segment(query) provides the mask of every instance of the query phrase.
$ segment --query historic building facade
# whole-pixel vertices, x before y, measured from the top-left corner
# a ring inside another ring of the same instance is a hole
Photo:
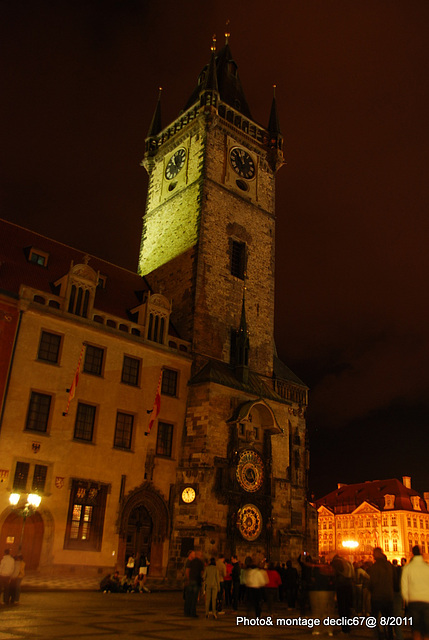
[[[0,546],[16,553],[21,542],[28,569],[64,572],[71,568],[87,572],[123,567],[127,553],[152,553],[152,575],[164,575],[167,562],[171,524],[169,500],[175,481],[185,413],[187,386],[191,368],[190,345],[169,328],[171,302],[163,296],[152,293],[141,277],[4,221],[0,221],[0,310],[0,327],[3,385],[0,440]],[[37,492],[43,499],[37,511],[27,517],[23,531],[23,510],[28,494]],[[146,435],[160,377],[161,410],[151,432]],[[80,370],[73,400],[68,390],[72,385],[80,361]],[[12,492],[22,495],[16,508],[8,503]]]
[[[128,553],[151,555],[151,575],[180,577],[189,548],[200,548],[208,556],[221,552],[286,560],[306,550],[313,554],[317,546],[317,513],[306,499],[309,458],[306,425],[307,387],[277,356],[274,343],[275,175],[283,163],[283,144],[274,97],[267,128],[255,123],[250,112],[227,41],[199,76],[197,86],[180,116],[163,129],[158,102],[146,141],[143,164],[150,175],[138,275],[3,221],[0,236],[1,426],[0,437],[0,543],[17,549],[22,529],[22,507],[30,490],[43,496],[40,508],[26,519],[22,546],[30,566],[62,571],[70,567],[99,571],[117,566],[121,571]],[[146,434],[159,380],[161,408],[150,434]],[[8,504],[12,492],[23,494],[18,509]],[[70,393],[78,362],[80,369],[77,389]]]
[[[227,41],[216,55],[213,47],[210,63],[201,71],[196,87],[180,116],[165,128],[161,125],[159,100],[146,142],[146,151],[143,163],[149,173],[149,189],[144,219],[139,269],[153,288],[173,299],[172,319],[181,336],[192,343],[193,367],[188,393],[184,443],[177,473],[170,569],[180,571],[187,548],[198,546],[209,556],[219,551],[244,555],[257,554],[278,559],[296,556],[305,548],[311,549],[311,531],[316,529],[315,515],[306,503],[308,452],[305,416],[308,389],[276,356],[274,341],[275,175],[283,163],[283,144],[274,97],[267,129],[253,121]]]
[[[337,489],[316,502],[319,518],[319,553],[326,556],[335,550],[348,550],[357,559],[372,559],[372,551],[374,547],[381,547],[389,560],[412,557],[412,546],[419,545],[424,556],[429,555],[429,493],[424,493],[423,499],[411,486],[411,478],[407,476],[400,481],[396,479],[373,481],[349,485],[339,484]]]

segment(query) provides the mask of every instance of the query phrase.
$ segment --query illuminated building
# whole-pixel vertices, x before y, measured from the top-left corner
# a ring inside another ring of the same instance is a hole
[[[209,557],[217,553],[252,555],[284,561],[298,556],[303,549],[313,554],[317,538],[317,515],[306,499],[309,459],[306,428],[307,386],[277,357],[274,341],[274,304],[275,174],[283,163],[283,144],[274,97],[267,129],[253,121],[239,78],[228,41],[201,72],[195,89],[178,118],[162,129],[159,100],[146,140],[143,164],[150,175],[139,263],[140,276],[92,257],[85,260],[78,251],[6,223],[0,268],[1,312],[11,315],[9,334],[15,338],[1,354],[5,361],[0,387],[5,390],[0,438],[3,484],[0,490],[1,544],[14,537],[14,515],[6,499],[19,483],[26,489],[35,484],[45,496],[32,524],[40,544],[39,567],[123,568],[127,554],[136,551],[151,554],[151,575],[181,577],[188,549],[199,548]],[[149,437],[144,434],[162,367],[161,413]],[[78,387],[67,417],[63,415],[80,352],[83,358]]]
[[[412,555],[411,550],[414,545],[419,545],[424,555],[429,554],[429,493],[424,493],[424,499],[411,487],[411,479],[405,475],[402,483],[396,479],[369,481],[357,484],[339,484],[337,489],[317,501],[319,536],[319,555],[324,556],[335,550],[341,550],[351,542],[357,542],[358,546],[350,550],[356,558],[371,559],[373,547],[381,547],[389,560],[405,557],[409,559]]]
[[[41,508],[27,519],[23,547],[27,568],[53,572],[80,568],[87,571],[108,570],[117,564],[122,571],[127,552],[151,549],[152,575],[162,575],[168,550],[168,502],[170,487],[174,485],[186,405],[186,391],[191,365],[189,346],[169,327],[170,303],[165,297],[152,293],[142,277],[17,226],[0,220],[0,326],[3,391],[0,439],[0,544],[16,553],[22,520],[9,503],[9,493],[37,491],[43,496]],[[161,390],[161,412],[149,436],[145,435],[161,371],[163,375]],[[77,389],[66,416],[69,393],[81,353],[82,357]]]

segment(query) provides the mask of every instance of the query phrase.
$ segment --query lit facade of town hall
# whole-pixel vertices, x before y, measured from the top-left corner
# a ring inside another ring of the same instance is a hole
[[[306,500],[309,459],[305,418],[308,388],[277,357],[274,342],[274,245],[275,241],[274,178],[283,161],[283,145],[274,98],[267,129],[253,121],[227,41],[199,76],[197,86],[178,119],[163,128],[159,101],[147,138],[143,164],[150,175],[138,275],[14,225],[2,221],[0,268],[0,389],[2,404],[0,443],[0,543],[16,551],[22,528],[21,506],[31,491],[43,497],[40,507],[26,519],[22,548],[30,567],[48,571],[122,569],[128,553],[150,555],[152,576],[180,576],[188,549],[199,548],[208,556],[219,552],[268,557],[283,561],[317,545],[315,512]],[[159,382],[161,408],[151,432],[146,433]],[[79,360],[81,375],[67,414],[69,392]],[[13,491],[22,495],[18,509],[8,503]]]

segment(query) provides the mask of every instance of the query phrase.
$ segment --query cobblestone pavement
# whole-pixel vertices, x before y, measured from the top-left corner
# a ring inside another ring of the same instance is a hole
[[[80,639],[103,640],[142,638],[160,640],[234,640],[277,640],[287,638],[291,640],[310,640],[311,632],[307,627],[293,627],[277,626],[277,620],[291,616],[280,604],[272,615],[273,626],[245,626],[237,623],[236,613],[228,612],[217,619],[205,619],[203,604],[198,605],[198,619],[184,618],[183,613],[183,601],[181,592],[138,594],[106,594],[99,592],[60,591],[56,592],[25,592],[21,594],[21,603],[14,607],[0,606],[0,640],[19,640],[23,639],[40,640],[76,640]],[[359,626],[352,631],[352,637],[370,640],[372,632]],[[322,632],[320,640],[328,640],[328,636]],[[239,611],[238,615],[245,616],[245,611]],[[411,634],[406,632],[405,639],[410,638]],[[339,630],[334,634],[339,638]]]

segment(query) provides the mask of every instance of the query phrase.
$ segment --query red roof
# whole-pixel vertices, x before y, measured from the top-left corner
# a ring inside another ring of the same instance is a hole
[[[424,513],[429,513],[425,502],[415,490],[406,488],[403,483],[396,479],[370,481],[356,484],[344,485],[316,501],[316,507],[325,506],[329,508],[335,513],[351,513],[361,504],[365,501],[375,506],[381,510],[385,510],[385,502],[384,497],[386,494],[395,496],[394,506],[393,510],[406,510],[410,511],[414,510],[411,500],[411,496],[419,496],[420,511]]]
[[[52,294],[54,290],[54,283],[68,273],[72,261],[76,264],[82,263],[85,253],[4,220],[0,219],[0,291],[17,296],[21,284]],[[88,264],[97,272],[106,277],[105,289],[97,288],[94,305],[95,309],[130,321],[129,310],[141,303],[144,292],[151,291],[146,280],[137,274],[91,255]],[[49,254],[49,258],[46,267],[28,261],[30,248]]]

